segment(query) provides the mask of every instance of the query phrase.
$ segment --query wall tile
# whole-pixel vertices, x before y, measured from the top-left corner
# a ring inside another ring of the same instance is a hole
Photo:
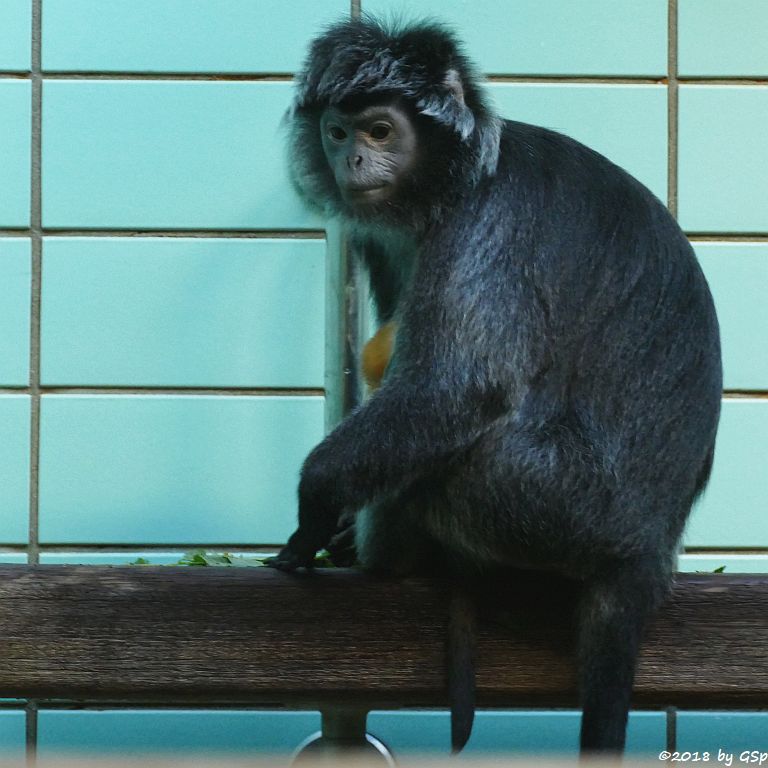
[[[43,220],[46,227],[242,229],[247,228],[320,228],[320,220],[307,213],[288,183],[284,159],[284,136],[278,125],[291,97],[291,83],[132,81],[49,81],[44,84],[43,127]]]
[[[143,72],[293,72],[300,66],[308,41],[323,24],[349,13],[349,0],[293,0],[289,4],[278,0],[218,0],[214,3],[191,3],[187,0],[114,0],[105,6],[103,0],[46,0],[43,18],[43,67],[48,70]]]
[[[0,543],[9,544],[17,544],[26,543],[28,536],[29,502],[30,422],[30,398],[24,395],[0,395],[0,434],[4,435],[0,443],[0,487],[3,491],[0,495]]]
[[[47,759],[74,752],[95,752],[123,757],[144,754],[164,755],[243,752],[268,754],[291,752],[305,737],[320,729],[320,715],[315,712],[191,710],[54,711],[41,709],[38,714],[40,755]]]
[[[42,551],[39,556],[40,564],[65,565],[130,565],[140,558],[149,560],[151,565],[176,565],[183,555],[184,551],[170,552],[152,551],[148,552],[108,551],[63,552],[59,551],[51,552]]]
[[[476,717],[473,732],[465,750],[466,755],[496,753],[514,754],[577,753],[581,713],[574,711],[529,711],[478,711]],[[407,712],[399,710],[372,712],[368,719],[368,732],[382,740],[395,754],[427,752],[444,752],[450,743],[450,717],[448,712]],[[632,712],[630,716],[627,734],[627,751],[631,754],[646,754],[656,752],[664,748],[666,721],[664,713],[644,712]]]
[[[26,386],[29,378],[30,297],[31,261],[29,240],[19,238],[0,238],[0,386]]]
[[[106,396],[44,396],[41,413],[40,482],[40,538],[43,543],[250,543],[273,544],[283,542],[295,527],[298,469],[309,451],[324,433],[323,397]]]
[[[680,751],[710,751],[712,764],[725,765],[725,761],[717,761],[716,756],[720,749],[733,754],[732,766],[750,764],[738,758],[741,752],[755,750],[768,753],[768,712],[688,712],[680,711],[677,715],[677,746]]]
[[[667,187],[667,98],[665,86],[638,85],[548,84],[504,83],[491,85],[489,89],[500,113],[506,118],[540,125],[566,134],[590,146],[633,174],[661,199],[666,201]]]
[[[768,123],[768,89],[757,86],[704,86],[688,85],[679,88],[679,221],[686,230],[697,232],[768,232],[768,144],[765,140],[765,127]]]
[[[768,29],[768,4],[763,0],[679,0],[678,21],[679,36],[678,69],[680,76],[739,76],[756,77],[768,75],[768,48],[765,34]]]
[[[146,551],[58,551],[41,551],[39,557],[40,563],[62,565],[68,564],[75,565],[134,565],[137,559],[142,559],[148,561],[147,565],[177,565],[188,550],[168,551],[151,549]],[[260,552],[239,550],[235,552],[229,552],[233,557],[262,558],[272,555],[275,551],[266,551]],[[222,548],[205,550],[209,552],[223,552]],[[0,553],[0,560],[6,561]]]
[[[5,710],[0,712],[0,752],[4,759],[12,759],[17,760],[23,758],[25,750],[25,712],[22,710]]]
[[[768,546],[768,529],[765,512],[768,495],[768,400],[746,398],[725,400],[716,444],[715,461],[709,486],[695,507],[684,538],[685,545],[689,547],[709,546],[726,547],[755,547]]]
[[[24,81],[6,80],[0,82],[0,227],[22,227],[29,224],[30,201],[31,103],[31,83]]]
[[[48,238],[44,244],[42,328],[42,379],[45,384],[188,386],[322,387],[324,382],[325,266],[325,242],[320,240],[149,238]]]
[[[726,574],[753,573],[768,573],[768,555],[698,554],[684,554],[678,558],[678,570],[682,572],[700,572],[709,573],[724,566]]]
[[[29,71],[31,59],[31,2],[27,0],[4,0],[0,5],[0,70],[11,71]]]
[[[499,74],[568,75],[644,75],[665,74],[667,67],[667,5],[665,0],[585,0],[575,3],[570,0],[539,0],[535,2],[515,2],[511,0],[478,3],[471,0],[420,0],[416,14],[414,4],[401,0],[362,0],[363,10],[385,16],[395,14],[408,19],[429,16],[443,20],[454,26],[470,55],[485,72]]]
[[[26,551],[9,551],[0,551],[0,562],[4,564],[26,564],[28,561],[28,557]]]
[[[694,243],[696,252],[711,288],[715,301],[720,324],[724,371],[724,388],[729,389],[768,389],[768,303],[764,300],[768,292],[768,243]]]

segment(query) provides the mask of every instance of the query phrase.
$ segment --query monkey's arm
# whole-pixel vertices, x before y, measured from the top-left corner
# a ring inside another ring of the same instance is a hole
[[[460,392],[443,391],[433,383],[410,383],[400,376],[389,380],[362,406],[348,417],[311,452],[304,464],[299,485],[299,525],[286,546],[272,562],[273,566],[287,570],[310,565],[317,550],[325,547],[335,532],[340,513],[347,511],[356,511],[378,495],[401,485],[467,445],[482,431],[481,416],[488,410],[479,405],[469,404]]]

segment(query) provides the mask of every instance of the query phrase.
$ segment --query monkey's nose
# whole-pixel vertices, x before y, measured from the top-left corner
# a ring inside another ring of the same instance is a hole
[[[361,155],[357,155],[353,156],[347,156],[347,162],[348,168],[359,167],[362,163],[363,159]]]

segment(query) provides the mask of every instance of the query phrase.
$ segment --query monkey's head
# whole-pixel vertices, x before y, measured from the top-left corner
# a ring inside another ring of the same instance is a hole
[[[500,123],[488,107],[473,70],[453,35],[439,24],[423,23],[400,29],[389,29],[370,19],[335,24],[313,42],[304,69],[298,77],[296,97],[287,118],[291,131],[289,152],[293,180],[305,199],[327,212],[356,220],[384,220],[400,225],[406,222],[425,222],[430,214],[495,170],[498,154]]]

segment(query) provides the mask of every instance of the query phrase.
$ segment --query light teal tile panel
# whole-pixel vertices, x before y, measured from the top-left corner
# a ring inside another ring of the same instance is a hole
[[[678,21],[678,71],[681,76],[768,76],[768,46],[765,41],[768,28],[768,4],[763,0],[679,0]]]
[[[29,240],[18,238],[0,238],[0,385],[9,386],[26,386],[29,380],[29,363],[31,254]]]
[[[711,753],[710,763],[716,765],[758,765],[756,760],[749,761],[741,756],[743,752],[756,750],[760,752],[768,753],[768,712],[682,712],[677,713],[677,746],[680,751],[707,751]],[[716,760],[719,749],[732,755],[732,761],[728,763],[724,760]],[[763,761],[764,766],[768,760],[767,756]]]
[[[760,86],[713,86],[683,85],[679,92],[679,221],[686,230],[697,232],[768,232],[768,143],[765,138],[768,121],[768,89]]]
[[[284,165],[284,136],[279,124],[291,97],[291,83],[185,81],[46,81],[43,90],[43,223],[48,227],[241,229],[246,228],[300,228],[320,226],[320,221],[307,213],[290,187]]]
[[[320,387],[324,384],[325,241],[289,239],[135,238],[48,238],[44,243],[42,305],[42,379],[45,384],[189,386]]]
[[[72,552],[41,552],[39,556],[39,562],[43,564],[66,565],[129,565],[134,564],[137,559],[142,558],[148,560],[153,565],[173,565],[178,563],[184,553],[182,550],[175,552],[162,552],[158,551],[144,552],[140,551],[130,552],[126,551]]]
[[[694,243],[695,249],[712,291],[720,323],[724,373],[724,388],[729,389],[768,389],[768,264],[768,243]]]
[[[124,756],[148,754],[198,755],[202,753],[248,753],[254,756],[267,754],[290,753],[307,736],[320,728],[320,715],[314,712],[190,710],[50,711],[42,709],[38,715],[38,742],[40,755],[49,759],[67,753],[87,754],[91,752]]]
[[[147,565],[178,565],[185,554],[186,550],[171,551],[150,550],[146,551],[69,551],[41,552],[39,556],[40,563],[48,564],[107,565],[136,565],[136,559],[142,559],[148,561]],[[237,551],[228,553],[235,558],[239,557],[252,558],[260,557],[264,558],[274,554],[274,552]],[[0,560],[5,557],[0,553]],[[216,554],[223,550],[215,550]],[[205,550],[210,553],[214,550]]]
[[[26,543],[28,538],[30,462],[30,398],[25,395],[0,395],[0,435],[4,436],[0,442],[0,525],[0,543],[9,544],[19,544]]]
[[[0,227],[23,227],[29,224],[30,205],[31,85],[25,81],[6,80],[0,82]]]
[[[724,566],[726,574],[753,573],[768,573],[768,555],[698,554],[683,554],[678,559],[678,570],[682,572],[700,572],[709,573]]]
[[[25,748],[25,715],[24,711],[18,710],[7,710],[5,711],[0,711],[0,753],[4,759],[11,759],[18,760],[24,756]]]
[[[518,2],[511,0],[478,3],[471,0],[421,0],[416,4],[402,0],[362,0],[362,10],[385,16],[395,14],[406,19],[421,18],[428,15],[446,21],[454,27],[466,44],[467,52],[485,72],[497,74],[572,75],[665,75],[667,68],[667,0],[583,0],[575,4],[572,0],[538,0],[534,2]]]
[[[1,0],[0,5],[0,70],[15,71],[22,71],[29,70],[31,59],[31,11],[32,3],[28,0]]]
[[[716,447],[714,465],[709,486],[695,507],[684,538],[685,546],[738,547],[768,547],[768,517],[766,513],[768,498],[768,400],[745,398],[724,400]]]
[[[28,560],[26,552],[12,551],[0,552],[0,562],[7,564],[26,564]]]
[[[574,711],[478,711],[472,735],[463,754],[472,755],[493,753],[516,754],[577,753],[581,713]],[[396,755],[423,752],[437,752],[445,754],[450,743],[450,721],[448,712],[398,710],[373,712],[368,717],[368,732],[382,740]],[[630,716],[627,734],[627,751],[631,754],[653,754],[664,747],[666,722],[664,713],[632,712]]]
[[[214,2],[190,2],[186,0],[112,0],[106,4],[101,0],[45,0],[43,19],[43,68],[49,70],[144,72],[257,72],[282,73],[295,71],[300,64],[308,42],[322,24],[349,13],[349,0],[292,0],[289,4],[278,0],[218,0]]]
[[[491,85],[489,90],[501,114],[506,118],[543,126],[566,134],[588,145],[628,171],[646,185],[662,200],[666,200],[667,182],[667,96],[665,87],[652,85],[624,85],[499,83]]]
[[[273,544],[283,542],[295,527],[298,472],[304,457],[324,433],[323,398],[287,396],[266,397],[57,395],[43,397],[41,416],[40,472],[40,538],[43,543],[251,543]]]

